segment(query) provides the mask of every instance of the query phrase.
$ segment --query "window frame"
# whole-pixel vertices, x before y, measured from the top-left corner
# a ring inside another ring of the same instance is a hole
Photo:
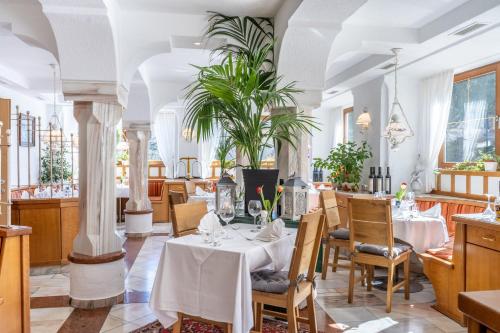
[[[500,62],[490,64],[480,67],[460,73],[454,75],[454,79],[453,84],[494,72],[496,73],[496,77],[495,84],[496,82],[495,106],[496,110],[495,133],[495,151],[497,155],[500,155],[500,131],[499,127],[500,107]],[[456,162],[445,162],[445,155],[446,133],[445,138],[441,147],[438,160],[438,168],[451,168],[455,166]]]
[[[353,111],[354,111],[353,107],[351,107],[343,109],[343,144],[348,143],[348,116],[350,113],[353,117]]]

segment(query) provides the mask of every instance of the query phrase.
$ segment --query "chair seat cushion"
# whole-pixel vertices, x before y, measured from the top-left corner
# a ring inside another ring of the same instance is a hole
[[[262,270],[255,272],[251,273],[252,289],[258,291],[272,293],[283,294],[288,290],[290,283],[288,279],[288,271],[279,271],[275,272],[271,270]]]
[[[162,197],[160,196],[153,196],[151,197],[151,196],[149,197],[150,201],[161,201],[162,199]]]
[[[448,261],[452,262],[453,247],[454,241],[454,237],[450,237],[450,238],[449,242],[445,243],[443,247],[431,249],[426,250],[426,253],[428,253],[438,258]]]
[[[390,257],[387,247],[378,245],[362,243],[356,246],[356,250],[359,252],[365,253],[382,256],[389,258]],[[399,243],[395,243],[392,250],[392,258],[396,257],[407,251],[411,250],[411,246]]]
[[[331,237],[338,239],[345,240],[349,240],[349,236],[350,234],[349,229],[345,228],[339,228],[329,233]]]

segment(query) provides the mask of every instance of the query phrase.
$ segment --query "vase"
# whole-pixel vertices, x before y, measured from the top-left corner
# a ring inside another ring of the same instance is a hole
[[[268,211],[264,210],[263,209],[260,213],[260,223],[263,228],[267,223],[271,222],[269,220],[269,215]]]
[[[484,166],[484,170],[487,171],[497,171],[498,163],[493,161],[489,161],[487,162],[483,162]]]
[[[279,171],[278,169],[242,169],[245,189],[245,212],[249,211],[248,210],[248,202],[251,200],[261,200],[260,196],[257,192],[257,187],[263,186],[263,194],[265,199],[273,202],[275,194]]]
[[[244,217],[245,215],[245,204],[244,200],[240,199],[235,202],[235,215],[238,217]]]

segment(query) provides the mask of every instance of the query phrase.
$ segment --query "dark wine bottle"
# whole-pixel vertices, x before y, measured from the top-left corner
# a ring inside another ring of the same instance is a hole
[[[319,176],[318,174],[319,178],[319,182],[323,182],[323,170],[321,167],[319,170]]]
[[[378,169],[378,173],[376,177],[376,183],[377,185],[376,192],[382,192],[384,191],[384,187],[382,171],[382,167],[379,166]]]
[[[391,194],[391,181],[390,168],[388,165],[387,168],[385,178],[385,190],[386,194]]]
[[[375,180],[375,167],[370,167],[370,171],[368,183],[368,191],[371,195],[372,194],[376,191],[375,190],[374,186],[376,185]]]

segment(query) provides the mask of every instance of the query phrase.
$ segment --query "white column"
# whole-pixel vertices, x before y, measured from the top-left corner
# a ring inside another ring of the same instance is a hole
[[[151,208],[151,203],[148,196],[148,145],[151,135],[151,131],[149,125],[130,125],[126,130],[126,135],[129,146],[129,199],[126,205],[125,215],[126,233],[127,237],[144,237],[150,235],[153,229],[152,224],[152,217],[153,211]]]
[[[95,102],[84,102],[74,101],[74,114],[79,124],[79,173],[80,207],[80,227],[79,232],[73,243],[73,252],[69,257],[70,263],[70,290],[71,304],[76,307],[89,308],[113,305],[123,299],[124,287],[124,257],[125,253],[122,249],[123,240],[116,232],[115,162],[116,126],[122,116],[123,108],[118,104]]]

